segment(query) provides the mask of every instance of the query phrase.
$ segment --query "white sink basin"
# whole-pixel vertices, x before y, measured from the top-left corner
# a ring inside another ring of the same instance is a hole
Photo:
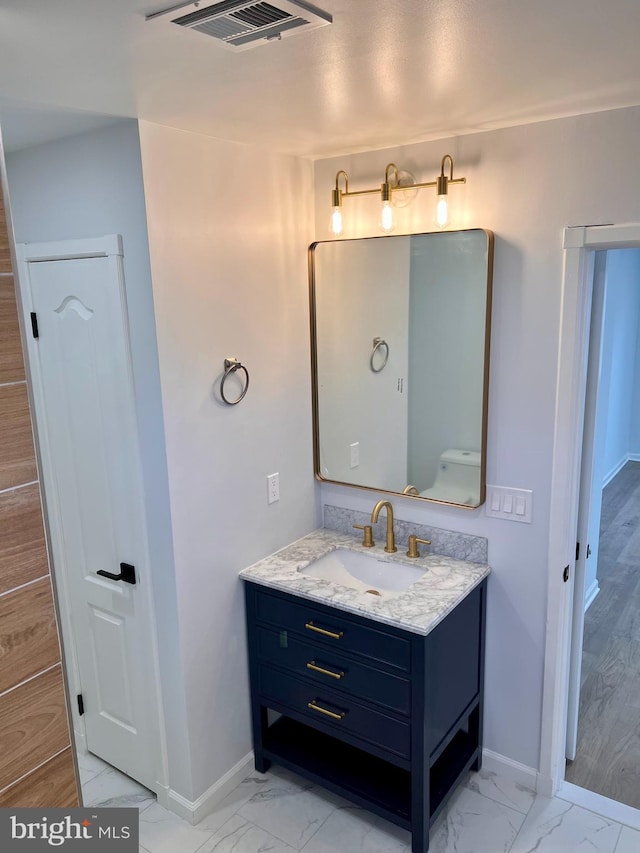
[[[378,594],[382,597],[389,597],[389,593],[403,592],[424,575],[425,568],[378,559],[374,556],[342,548],[337,548],[299,570],[301,573],[331,581],[364,593]]]

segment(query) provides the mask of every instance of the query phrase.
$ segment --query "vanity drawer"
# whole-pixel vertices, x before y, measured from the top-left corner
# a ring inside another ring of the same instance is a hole
[[[266,627],[258,627],[258,653],[261,661],[283,667],[340,693],[346,692],[394,711],[409,716],[411,708],[411,686],[409,680],[371,667],[344,655],[341,648],[327,649],[306,642],[295,634]]]
[[[410,671],[411,647],[409,640],[383,629],[370,627],[370,619],[366,625],[354,618],[349,618],[332,608],[317,608],[299,599],[291,600],[260,592],[256,597],[257,616],[260,621],[272,624],[278,630],[290,630],[336,652],[343,651],[356,654],[373,662],[381,662],[406,671]]]
[[[301,680],[297,677],[271,668],[262,664],[259,669],[259,688],[262,695],[270,698],[301,714],[311,722],[321,723],[334,729],[359,738],[404,758],[410,759],[410,724],[360,704],[346,694],[342,694]]]

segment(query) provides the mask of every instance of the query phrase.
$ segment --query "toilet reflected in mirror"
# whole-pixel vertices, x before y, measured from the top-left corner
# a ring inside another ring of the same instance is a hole
[[[480,490],[481,456],[479,452],[459,449],[448,449],[441,454],[434,485],[420,493],[421,497],[463,505],[473,505]]]

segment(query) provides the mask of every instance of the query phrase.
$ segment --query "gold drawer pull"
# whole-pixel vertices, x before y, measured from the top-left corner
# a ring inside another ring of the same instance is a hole
[[[311,661],[306,664],[307,669],[309,669],[331,677],[335,679],[339,680],[343,678],[345,673],[343,671],[335,672],[323,668],[316,665],[315,661]]]
[[[314,701],[308,703],[308,708],[321,713],[332,718],[333,719],[340,720],[344,718],[347,712],[336,713],[328,710],[318,705]]]
[[[312,621],[305,623],[305,628],[307,629],[335,639],[341,639],[343,636],[343,632],[334,632],[315,626],[313,622]]]

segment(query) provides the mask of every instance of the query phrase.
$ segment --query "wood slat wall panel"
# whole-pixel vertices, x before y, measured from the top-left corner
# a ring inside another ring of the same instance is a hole
[[[0,491],[37,480],[37,474],[26,384],[0,386]]]
[[[60,652],[50,579],[48,577],[35,583],[0,597],[0,694],[60,661]]]
[[[52,759],[19,782],[0,794],[0,808],[33,807],[70,808],[79,806],[76,784],[75,770],[71,748],[67,748],[64,752]]]
[[[49,574],[49,572],[38,483],[0,494],[0,594]]]
[[[25,375],[17,308],[13,276],[0,276],[0,383],[24,381]]]
[[[70,742],[61,667],[57,667],[0,696],[0,791],[31,771],[68,746]]]
[[[9,248],[9,243],[4,206],[2,194],[0,190],[0,273],[8,273],[12,272],[12,267]]]

